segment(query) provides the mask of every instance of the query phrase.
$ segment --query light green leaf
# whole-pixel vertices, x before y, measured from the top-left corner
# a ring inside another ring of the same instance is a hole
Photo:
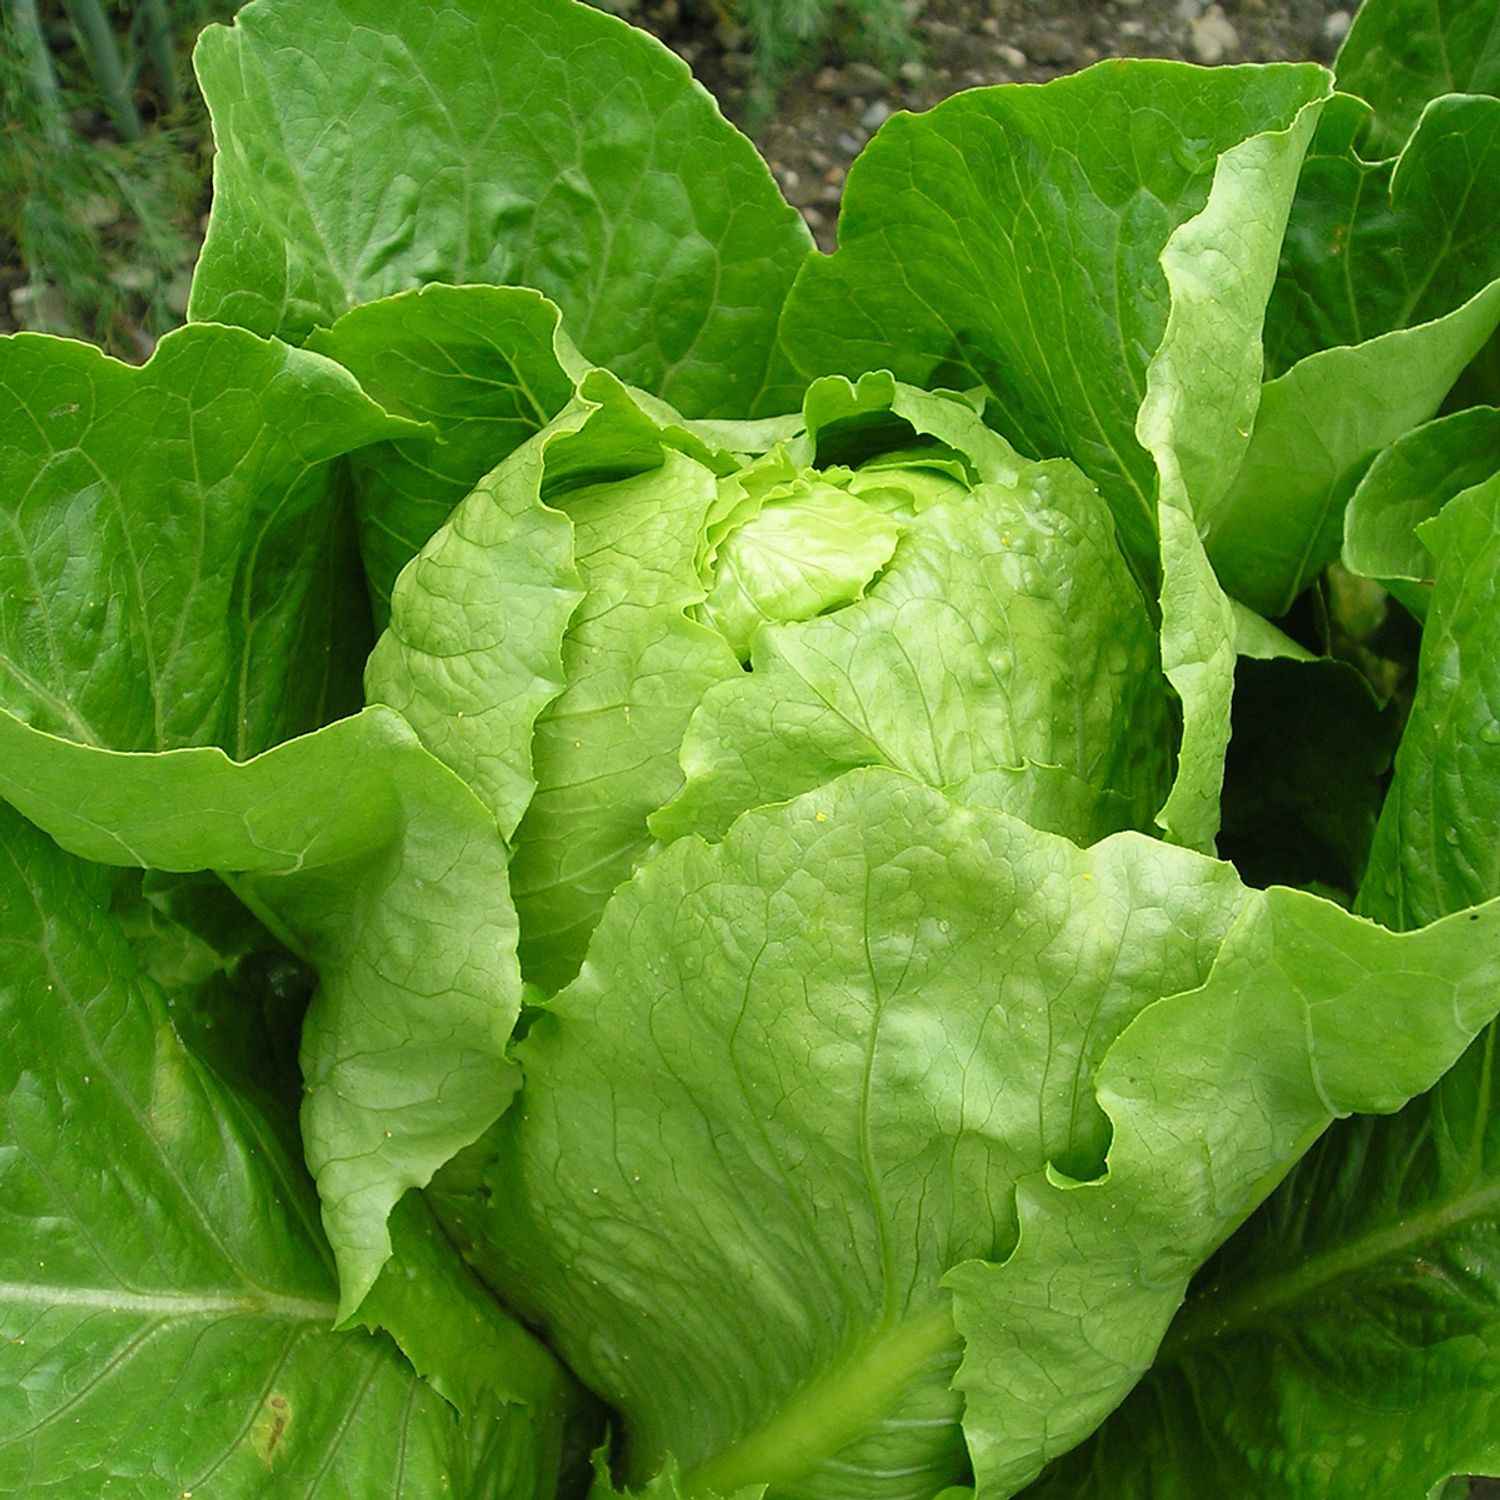
[[[359,706],[358,673],[369,638],[345,495],[334,460],[354,448],[412,430],[365,397],[348,373],[332,362],[234,329],[197,326],[166,335],[145,367],[125,367],[85,344],[27,333],[0,340],[0,391],[11,414],[0,434],[0,701],[38,726],[81,742],[132,750],[215,743],[241,758]]]
[[[1422,1500],[1451,1472],[1496,1472],[1500,1384],[1500,1119],[1495,1062],[1500,1033],[1492,1023],[1433,1090],[1388,1119],[1358,1118],[1336,1125],[1198,1277],[1146,1381],[1087,1446],[1063,1461],[1031,1492],[1038,1500],[1192,1500],[1205,1489],[1277,1500]],[[1392,924],[1410,925],[1454,911],[1445,921],[1398,940],[1429,949],[1423,995],[1443,992],[1443,971],[1471,940],[1481,944],[1494,908],[1460,909],[1500,889],[1492,789],[1500,756],[1494,651],[1500,483],[1490,482],[1460,496],[1424,530],[1438,561],[1417,694],[1361,901],[1366,910]],[[1368,970],[1355,1022],[1395,1061],[1404,1063],[1412,1043],[1402,1021],[1414,993],[1399,983],[1383,996]],[[1270,1017],[1247,992],[1246,1023],[1262,1033]],[[1198,1035],[1175,1033],[1174,1045],[1196,1050]]]
[[[752,642],[763,624],[807,620],[860,599],[876,574],[889,562],[901,533],[900,525],[880,509],[861,501],[851,490],[813,475],[795,475],[758,500],[754,514],[739,520],[715,549],[712,584],[697,611],[699,618],[722,635],[740,660],[749,661]]]
[[[1195,1500],[1205,1489],[1282,1500],[1423,1500],[1449,1473],[1494,1473],[1500,1465],[1500,1255],[1500,1111],[1496,1107],[1496,1031],[1491,1026],[1433,1091],[1390,1118],[1358,1117],[1336,1124],[1197,1278],[1149,1376],[1090,1442],[1063,1460],[1025,1494],[1032,1500]]]
[[[1371,151],[1395,152],[1406,142],[1428,101],[1449,93],[1500,94],[1500,19],[1489,5],[1468,0],[1372,0],[1360,7],[1335,64],[1340,88],[1371,102],[1375,112],[1366,131]]]
[[[239,12],[232,29],[212,28],[201,39],[195,61],[216,128],[215,202],[189,305],[193,319],[225,321],[299,340],[365,302],[432,282],[529,285],[554,299],[584,354],[696,415],[747,416],[793,406],[774,344],[778,313],[811,238],[748,141],[730,127],[681,61],[638,30],[586,6],[526,0],[479,8],[416,0],[335,0],[312,9],[294,0],[261,0]]]
[[[426,424],[429,430],[360,450],[351,458],[364,566],[380,624],[384,625],[394,578],[480,478],[561,411],[575,391],[565,364],[572,360],[558,326],[558,308],[528,288],[432,285],[363,305],[309,336],[308,345],[345,365],[386,410]]]
[[[210,868],[235,874],[234,888],[290,945],[318,967],[321,983],[302,1034],[303,1133],[340,1275],[340,1318],[356,1309],[391,1251],[386,1216],[408,1188],[425,1184],[439,1165],[482,1133],[505,1107],[519,1081],[503,1050],[519,1010],[515,914],[507,898],[505,849],[490,814],[456,778],[423,750],[406,724],[386,709],[375,708],[239,764],[212,748],[134,755],[73,745],[0,713],[0,793],[73,852],[101,862],[182,871]]]
[[[369,699],[398,709],[432,753],[450,767],[492,812],[505,839],[512,836],[537,787],[531,764],[536,717],[564,690],[563,639],[583,592],[574,557],[573,528],[565,515],[540,503],[549,446],[584,424],[590,408],[581,405],[483,479],[396,581],[390,623],[368,660],[365,683]]]
[[[1464,492],[1421,528],[1420,537],[1436,558],[1435,580],[1422,643],[1417,694],[1396,760],[1395,778],[1383,809],[1360,902],[1361,909],[1392,926],[1411,927],[1500,892],[1500,841],[1493,836],[1500,818],[1500,659],[1494,645],[1500,602],[1500,472]]]
[[[1093,799],[1077,797],[1078,784],[1123,801],[1123,821],[1147,825],[1168,781],[1169,712],[1151,625],[1114,540],[1108,511],[1080,472],[1065,461],[1026,466],[1012,488],[985,484],[915,515],[890,564],[861,602],[802,623],[764,628],[756,639],[752,673],[737,673],[706,693],[682,743],[684,787],[650,822],[658,838],[670,839],[695,832],[714,839],[745,809],[796,795],[856,766],[889,766],[940,789],[970,786],[977,795],[1086,840],[1097,828]],[[1004,780],[984,774],[1012,767]]]
[[[476,1264],[546,1330],[569,1363],[622,1414],[627,1479],[644,1482],[674,1453],[693,1492],[769,1481],[773,1496],[882,1498],[934,1491],[966,1474],[959,1401],[947,1388],[960,1347],[939,1278],[958,1261],[1004,1258],[1013,1243],[1012,1195],[1017,1178],[1055,1159],[1083,1176],[1098,1169],[1109,1135],[1088,1083],[1115,1035],[1161,992],[1197,985],[1246,895],[1226,867],[1133,835],[1083,850],[1000,814],[962,807],[896,773],[861,770],[784,805],[748,812],[716,846],[685,838],[648,862],[608,907],[581,975],[534,1022],[518,1053],[526,1073],[525,1107],[496,1126],[489,1198],[439,1191],[440,1206],[478,1240]]]
[[[8,1103],[0,1127],[0,1192],[6,1215],[0,1266],[0,1489],[40,1500],[73,1500],[82,1492],[174,1497],[193,1493],[237,1500],[316,1491],[422,1500],[441,1492],[488,1500],[540,1500],[546,1489],[507,1482],[503,1469],[511,1450],[546,1458],[548,1437],[521,1406],[504,1407],[479,1422],[458,1414],[416,1377],[387,1339],[332,1331],[336,1288],[309,1181],[250,1097],[238,1094],[184,1046],[174,1023],[174,1000],[145,975],[110,908],[116,873],[72,860],[7,807],[0,808],[0,1089]]]
[[[390,628],[371,659],[370,695],[400,707],[429,748],[472,785],[514,840],[511,885],[521,921],[521,964],[527,979],[555,989],[575,973],[604,903],[650,843],[645,821],[680,785],[677,751],[690,714],[709,685],[740,674],[739,663],[721,635],[686,616],[706,595],[699,573],[700,537],[718,493],[718,472],[738,463],[679,424],[660,425],[634,396],[601,371],[583,381],[578,400],[556,423],[485,478],[397,585]]]
[[[1172,842],[1210,853],[1219,827],[1225,757],[1229,743],[1237,632],[1232,604],[1219,585],[1193,522],[1181,508],[1164,502],[1160,507],[1162,575],[1161,609],[1162,617],[1161,647],[1163,671],[1182,702],[1183,724],[1176,776],[1168,796],[1155,818],[1158,825]]]
[[[782,333],[797,368],[807,376],[888,368],[901,380],[924,387],[985,388],[989,419],[1028,456],[1072,456],[1110,502],[1127,557],[1142,580],[1157,578],[1156,473],[1151,456],[1136,438],[1137,411],[1147,392],[1147,370],[1165,335],[1172,296],[1159,259],[1173,233],[1205,207],[1212,187],[1245,173],[1234,194],[1250,216],[1228,216],[1208,262],[1203,307],[1211,307],[1221,259],[1245,258],[1274,230],[1281,212],[1274,191],[1257,200],[1249,190],[1258,172],[1280,175],[1329,86],[1328,74],[1311,66],[1205,70],[1137,60],[1104,64],[1039,88],[1011,86],[971,91],[919,117],[899,115],[887,123],[850,172],[835,256],[806,263],[788,305]],[[1215,425],[1191,434],[1203,463],[1215,469],[1227,461],[1212,449],[1215,433],[1228,433],[1236,411],[1204,393]],[[1227,372],[1238,380],[1249,354],[1236,341]],[[1183,365],[1211,376],[1207,343]],[[1245,143],[1247,154],[1220,179],[1220,158]],[[1220,348],[1221,322],[1205,329]],[[1247,296],[1242,311],[1259,315]]]
[[[1500,902],[1406,935],[1391,934],[1311,895],[1275,889],[1249,895],[1204,987],[1149,1007],[1122,1035],[1100,1067],[1094,1086],[1114,1129],[1106,1172],[1091,1182],[1069,1182],[1053,1171],[1020,1184],[1020,1247],[1004,1267],[972,1262],[949,1275],[967,1351],[957,1380],[966,1397],[965,1430],[983,1493],[1008,1496],[1090,1432],[1146,1371],[1195,1270],[1250,1213],[1337,1114],[1391,1111],[1438,1081],[1500,1004]],[[1185,1468],[1183,1475],[1225,1490],[1235,1475]],[[1322,1497],[1324,1488],[1276,1490],[1272,1459],[1267,1493]],[[1294,1464],[1303,1452],[1294,1437],[1275,1463]]]
[[[649,861],[609,906],[582,974],[537,1017],[517,1053],[527,1074],[526,1105],[497,1124],[485,1196],[460,1183],[437,1187],[439,1208],[463,1227],[479,1264],[622,1415],[626,1476],[642,1483],[676,1455],[691,1491],[767,1482],[774,1497],[905,1496],[963,1478],[966,1446],[985,1494],[1006,1495],[1101,1419],[1143,1372],[1190,1276],[1339,1111],[1392,1109],[1434,1081],[1500,1006],[1500,907],[1399,938],[1299,892],[1247,892],[1226,865],[1129,833],[1084,850],[997,813],[962,807],[889,771],[858,771],[788,803],[747,813],[716,846],[685,838]]]
[[[1171,300],[1165,328],[1149,369],[1134,432],[1158,470],[1157,517],[1160,552],[1161,649],[1164,672],[1181,700],[1183,722],[1176,781],[1155,819],[1170,840],[1211,853],[1219,822],[1219,802],[1230,727],[1237,631],[1234,613],[1208,562],[1199,531],[1219,505],[1245,452],[1260,392],[1262,322],[1298,170],[1321,105],[1302,108],[1285,130],[1260,133],[1224,152],[1202,211],[1176,228],[1159,258]]]

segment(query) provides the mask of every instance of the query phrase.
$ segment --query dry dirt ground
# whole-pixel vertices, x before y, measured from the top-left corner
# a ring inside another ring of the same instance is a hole
[[[771,117],[751,131],[790,201],[801,210],[824,249],[832,248],[834,224],[847,166],[884,119],[897,109],[923,110],[962,88],[1006,82],[1043,82],[1110,56],[1167,57],[1205,64],[1332,59],[1358,8],[1356,0],[1025,0],[924,0],[914,19],[911,55],[890,74],[835,47],[782,82]],[[743,125],[751,64],[745,32],[724,19],[716,0],[614,0],[610,7],[660,36],[686,59],[732,120]],[[849,53],[858,54],[858,36],[846,37]]]

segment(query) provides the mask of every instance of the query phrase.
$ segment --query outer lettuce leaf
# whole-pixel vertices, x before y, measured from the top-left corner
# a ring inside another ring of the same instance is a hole
[[[1448,1474],[1500,1472],[1500,1314],[1500,1113],[1495,1096],[1496,1033],[1491,1026],[1433,1091],[1391,1118],[1358,1117],[1335,1126],[1202,1273],[1144,1383],[1088,1444],[1058,1464],[1027,1495],[1029,1500],[1195,1500],[1205,1488],[1278,1500],[1424,1500]]]
[[[1150,367],[1134,433],[1158,469],[1157,512],[1160,552],[1161,650],[1164,670],[1182,703],[1183,725],[1176,780],[1156,820],[1169,839],[1208,852],[1213,848],[1230,726],[1238,625],[1231,602],[1218,584],[1200,538],[1201,519],[1220,503],[1246,450],[1260,390],[1262,320],[1274,280],[1278,248],[1300,165],[1317,113],[1305,107],[1285,130],[1258,134],[1223,153],[1202,211],[1176,228],[1159,257],[1171,300],[1166,325]]]
[[[558,308],[528,288],[430,286],[360,306],[309,337],[307,345],[343,363],[386,410],[427,424],[428,430],[357,451],[351,457],[365,569],[380,624],[384,625],[394,578],[481,477],[560,412],[575,391],[568,367],[575,358],[560,332]]]
[[[1026,466],[1012,486],[984,485],[916,515],[886,570],[859,603],[807,622],[761,629],[749,673],[737,673],[706,693],[682,744],[683,789],[651,819],[651,830],[665,840],[695,832],[714,839],[745,809],[789,798],[856,766],[889,766],[962,797],[977,795],[1085,842],[1125,825],[1148,826],[1169,779],[1170,714],[1152,627],[1114,540],[1109,513],[1076,467],[1059,461]],[[1119,821],[1100,829],[1098,802],[1119,806]],[[1093,791],[1078,820],[1074,782]]]
[[[1330,105],[1300,181],[1275,294],[1267,315],[1267,357],[1278,377],[1266,386],[1244,466],[1221,503],[1204,513],[1209,554],[1227,589],[1265,614],[1278,615],[1338,553],[1343,508],[1373,455],[1436,412],[1445,395],[1500,321],[1500,99],[1452,98],[1433,101],[1398,161],[1372,165],[1361,160],[1349,142],[1366,107],[1343,96]]]
[[[0,434],[0,507],[8,536],[0,560],[0,700],[33,723],[74,740],[134,751],[213,743],[243,757],[359,706],[359,668],[369,639],[343,488],[334,460],[354,447],[412,430],[377,407],[337,364],[237,330],[199,326],[168,334],[145,367],[125,367],[83,343],[26,333],[0,340],[0,392],[14,413]]]
[[[1089,1444],[1046,1476],[1035,1496],[1186,1500],[1205,1488],[1285,1500],[1361,1500],[1371,1493],[1420,1500],[1450,1473],[1496,1472],[1500,1461],[1500,1109],[1496,1080],[1497,1028],[1492,1024],[1431,1092],[1388,1119],[1357,1119],[1335,1126],[1253,1219],[1230,1240],[1195,1285],[1147,1381]],[[1406,941],[1458,943],[1483,926],[1492,907],[1461,909],[1500,890],[1493,791],[1500,758],[1494,642],[1500,548],[1500,479],[1460,494],[1423,532],[1437,559],[1416,698],[1361,897],[1364,909],[1395,926],[1457,914]],[[1362,1024],[1389,1049],[1406,1039],[1367,1004]]]
[[[423,750],[405,723],[386,709],[375,708],[239,764],[212,748],[134,755],[73,745],[0,713],[0,793],[72,852],[105,863],[183,871],[210,868],[236,874],[236,891],[297,951],[318,967],[321,983],[302,1034],[303,1135],[339,1270],[341,1320],[356,1310],[391,1251],[386,1216],[408,1188],[425,1184],[439,1165],[483,1132],[507,1104],[519,1080],[503,1052],[520,1004],[514,911],[506,894],[506,851],[490,814],[461,782]]]
[[[1110,502],[1127,556],[1142,579],[1157,577],[1156,467],[1136,435],[1136,419],[1170,311],[1169,287],[1158,260],[1173,232],[1204,209],[1223,154],[1252,141],[1239,193],[1249,194],[1256,165],[1281,179],[1284,133],[1300,137],[1328,90],[1328,74],[1309,65],[1203,71],[1162,62],[1110,62],[1040,88],[1011,86],[973,91],[918,117],[898,116],[887,124],[851,170],[836,255],[807,262],[788,305],[782,335],[801,373],[858,373],[881,366],[917,386],[983,387],[991,399],[990,419],[1028,456],[1072,456]],[[1241,235],[1274,237],[1280,210],[1274,189],[1214,247],[1236,258]],[[1210,466],[1223,464],[1210,442],[1233,413],[1225,407],[1209,431],[1192,436]],[[1207,343],[1194,368],[1219,386]],[[1239,343],[1228,373],[1239,379]]]
[[[459,1414],[425,1386],[385,1338],[330,1331],[336,1308],[333,1269],[318,1229],[311,1185],[251,1096],[238,1093],[186,1049],[174,1025],[173,1000],[144,973],[110,908],[116,873],[70,859],[8,808],[0,807],[0,1083],[8,1104],[0,1130],[0,1185],[6,1231],[0,1238],[0,1463],[6,1492],[67,1500],[87,1492],[245,1497],[320,1491],[422,1499],[441,1492],[508,1500],[547,1496],[548,1463],[556,1471],[558,1433],[515,1404]],[[529,1351],[514,1371],[558,1380],[549,1357],[516,1327],[509,1336]]]
[[[1462,493],[1418,533],[1437,559],[1433,594],[1424,631],[1417,698],[1396,759],[1396,773],[1378,827],[1360,907],[1393,926],[1412,927],[1500,892],[1500,774],[1500,654],[1494,650],[1500,595],[1500,467],[1492,478]]]
[[[1307,895],[1245,891],[1226,866],[1129,834],[1084,851],[998,813],[963,807],[890,772],[865,770],[739,820],[718,846],[683,839],[646,864],[609,906],[582,974],[537,1017],[518,1053],[527,1074],[526,1107],[498,1123],[485,1195],[459,1181],[437,1191],[484,1273],[547,1329],[566,1359],[623,1414],[627,1475],[642,1482],[675,1454],[692,1488],[767,1482],[774,1497],[898,1496],[964,1477],[966,1445],[986,1494],[1007,1495],[1102,1418],[1144,1371],[1193,1270],[1227,1236],[1337,1112],[1394,1107],[1435,1080],[1500,1006],[1500,908],[1399,938]],[[954,1394],[955,1317],[967,1347]]]
[[[263,0],[240,11],[232,29],[212,28],[201,39],[195,61],[214,120],[217,149],[214,208],[189,307],[193,319],[225,321],[298,340],[363,303],[430,282],[525,285],[554,298],[585,355],[696,415],[746,416],[791,406],[775,346],[776,317],[811,239],[748,141],[731,128],[679,60],[643,33],[585,6],[528,0],[477,8],[418,0],[333,0],[312,10],[294,0]]]
[[[1359,11],[1339,53],[1336,67],[1340,88],[1371,102],[1375,113],[1366,128],[1366,146],[1372,154],[1400,150],[1430,100],[1447,93],[1500,94],[1500,19],[1487,4],[1466,0],[1368,0]]]
[[[1491,478],[1500,468],[1500,410],[1483,407],[1455,413],[1422,426],[1385,450],[1370,467],[1351,499],[1345,514],[1343,562],[1351,571],[1383,581],[1395,596],[1420,618],[1425,617],[1434,567],[1432,555],[1419,537],[1418,527],[1435,516],[1456,495]]]

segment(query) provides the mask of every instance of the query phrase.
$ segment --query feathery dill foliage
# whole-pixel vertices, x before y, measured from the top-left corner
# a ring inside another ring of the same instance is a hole
[[[234,12],[230,0],[153,0],[129,7],[76,2],[67,8],[14,0],[0,42],[0,255],[23,266],[27,279],[12,307],[24,327],[89,337],[120,357],[141,358],[157,335],[180,322],[208,174],[208,123],[185,57],[202,23]]]

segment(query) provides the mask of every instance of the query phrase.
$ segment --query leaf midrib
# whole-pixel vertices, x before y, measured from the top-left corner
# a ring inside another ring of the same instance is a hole
[[[268,1292],[207,1294],[164,1292],[143,1293],[114,1288],[67,1286],[0,1281],[0,1304],[40,1305],[51,1308],[73,1307],[106,1312],[126,1312],[155,1317],[182,1318],[237,1316],[260,1317],[279,1321],[319,1323],[331,1327],[338,1311],[335,1301]]]
[[[1385,1228],[1364,1234],[1350,1243],[1307,1260],[1290,1271],[1221,1298],[1210,1296],[1186,1308],[1171,1326],[1158,1354],[1158,1364],[1181,1362],[1201,1347],[1228,1335],[1253,1329],[1265,1315],[1311,1296],[1328,1284],[1336,1283],[1437,1238],[1469,1220],[1500,1209],[1500,1181],[1500,1176],[1483,1186]]]
[[[941,1356],[957,1349],[951,1305],[945,1300],[904,1321],[877,1329],[857,1348],[791,1396],[756,1429],[686,1474],[682,1485],[684,1495],[731,1494],[745,1486],[791,1482],[802,1477],[873,1429],[889,1412],[895,1401]]]

